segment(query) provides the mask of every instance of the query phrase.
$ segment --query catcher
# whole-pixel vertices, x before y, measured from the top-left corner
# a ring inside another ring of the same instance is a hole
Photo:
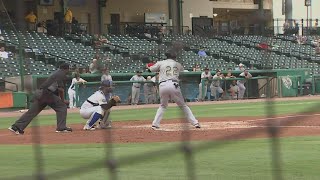
[[[82,105],[80,110],[80,114],[84,119],[88,119],[85,126],[82,128],[85,130],[90,130],[101,129],[110,128],[111,126],[111,120],[108,119],[110,114],[110,111],[111,107],[115,106],[119,103],[121,102],[119,96],[112,96],[112,93],[111,95],[113,89],[112,85],[112,81],[106,80],[105,80],[101,82],[101,84],[100,89],[90,96]]]

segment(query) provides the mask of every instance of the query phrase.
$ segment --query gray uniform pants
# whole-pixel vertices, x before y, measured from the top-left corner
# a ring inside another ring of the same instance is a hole
[[[244,93],[245,95],[246,88],[244,84],[240,82],[237,82],[237,86],[239,87],[238,97],[239,99],[243,99],[244,97]]]
[[[67,107],[67,105],[57,96],[52,93],[45,93],[47,94],[43,95],[37,99],[38,98],[34,98],[33,102],[31,105],[29,110],[25,113],[13,124],[21,130],[24,130],[29,124],[33,119],[35,117],[48,105],[49,106],[53,109],[55,110],[57,118],[57,130],[63,129],[66,128]]]
[[[132,86],[132,99],[131,104],[138,104],[140,95],[140,88],[138,88],[134,86]]]

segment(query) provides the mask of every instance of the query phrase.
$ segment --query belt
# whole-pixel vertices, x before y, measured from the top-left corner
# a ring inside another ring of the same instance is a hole
[[[132,87],[139,88],[141,87],[134,86]]]
[[[160,81],[159,85],[160,84],[164,82],[170,81],[175,82],[179,82],[177,80],[173,80],[169,79],[170,80]]]
[[[94,103],[91,101],[87,99],[86,101],[94,106],[99,106],[99,104],[98,103]]]

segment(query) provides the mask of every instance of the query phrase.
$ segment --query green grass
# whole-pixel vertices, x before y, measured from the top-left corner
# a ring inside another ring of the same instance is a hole
[[[266,102],[260,102],[258,103],[234,104],[226,104],[199,106],[192,106],[191,108],[196,117],[221,117],[244,116],[267,116],[266,106]],[[115,121],[142,120],[151,120],[153,119],[157,109],[155,108],[145,108],[143,109],[121,110],[113,111],[111,114],[112,119]],[[275,114],[279,115],[286,114],[297,113],[306,111],[311,108],[319,106],[319,101],[288,101],[286,102],[275,102],[274,105]],[[56,125],[55,115],[43,115],[38,117],[40,125]],[[169,107],[164,116],[164,119],[178,118],[181,117],[181,112],[178,108],[174,107]],[[84,121],[77,112],[72,114],[68,114],[68,124],[83,123]],[[0,118],[0,129],[6,128],[14,122],[17,118]]]
[[[217,148],[201,149],[196,148],[202,145],[208,145],[208,142],[198,142],[192,143],[196,146],[194,159],[195,161],[194,168],[197,179],[206,180],[218,179],[225,180],[241,180],[256,179],[263,180],[272,179],[272,174],[273,170],[271,164],[270,142],[266,139],[255,139],[253,140],[231,141]],[[151,143],[147,144],[118,144],[114,146],[114,153],[117,159],[138,154],[145,154],[144,158],[129,165],[123,164],[116,170],[120,180],[138,180],[186,179],[186,166],[183,154],[176,150],[169,153],[170,154],[148,157],[146,152],[169,148],[173,148],[177,147],[178,143]],[[302,179],[315,180],[319,178],[320,155],[319,157],[320,141],[320,137],[301,137],[297,138],[281,138],[281,165],[284,179]],[[103,144],[91,144],[89,145],[47,145],[43,147],[44,161],[44,169],[46,174],[59,174],[59,171],[81,166],[103,160],[105,153]],[[0,157],[1,161],[0,165],[1,179],[5,179],[14,175],[30,175],[35,169],[35,164],[32,147],[19,145],[20,146],[1,146],[0,151]],[[101,165],[97,168],[90,168],[87,170],[77,171],[74,175],[67,173],[66,179],[70,179],[74,180],[81,179],[107,179],[108,171]],[[61,178],[51,178],[54,179],[63,179]]]

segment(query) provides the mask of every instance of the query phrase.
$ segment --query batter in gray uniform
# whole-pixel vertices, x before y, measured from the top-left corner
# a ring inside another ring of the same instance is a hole
[[[62,100],[59,96],[59,93],[57,93],[59,85],[63,87],[63,80],[65,80],[67,75],[69,71],[69,64],[62,64],[59,69],[52,74],[50,76],[45,82],[41,84],[40,88],[36,92],[29,110],[25,113],[11,126],[8,129],[16,134],[24,134],[24,130],[29,124],[46,106],[50,106],[51,108],[55,110],[57,119],[57,125],[56,132],[72,132],[71,128],[66,126],[67,106]]]
[[[167,53],[166,52],[167,60],[159,61],[154,65],[149,68],[151,72],[159,72],[160,77],[159,78],[159,82],[160,82],[159,86],[160,102],[161,104],[158,110],[152,123],[152,129],[159,129],[161,120],[162,120],[163,114],[166,109],[168,105],[168,100],[172,100],[178,105],[180,109],[182,109],[188,121],[196,128],[200,128],[200,125],[188,106],[186,104],[182,95],[179,85],[179,81],[178,77],[180,72],[184,70],[181,64],[175,61],[176,57],[176,53],[172,51]]]
[[[132,98],[131,103],[132,105],[136,105],[138,104],[140,95],[141,83],[133,83],[132,87],[132,91],[131,98]],[[137,73],[137,74],[133,76],[130,80],[131,81],[143,81],[147,80],[141,75],[142,72],[140,71],[135,72]]]

